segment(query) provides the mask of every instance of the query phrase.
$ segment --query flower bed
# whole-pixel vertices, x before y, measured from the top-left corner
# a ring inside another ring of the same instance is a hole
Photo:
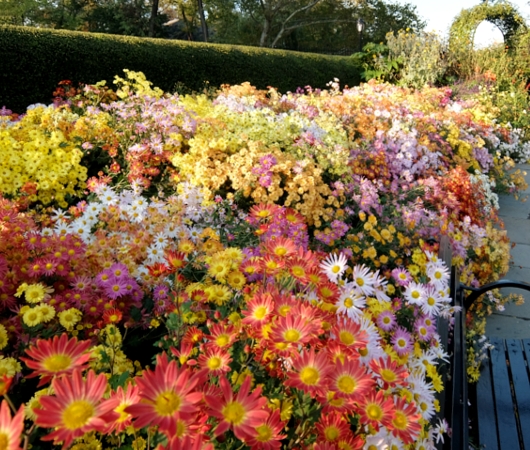
[[[411,90],[373,83],[341,91],[335,82],[325,91],[306,89],[284,95],[243,85],[224,88],[213,96],[162,94],[137,73],[127,72],[114,92],[101,83],[57,99],[54,106],[35,105],[21,118],[4,109],[0,118],[1,191],[0,210],[0,349],[1,437],[14,449],[21,438],[25,447],[40,448],[47,442],[74,448],[360,449],[365,448],[431,448],[447,432],[444,420],[436,419],[437,393],[443,391],[440,369],[447,357],[436,330],[437,316],[451,318],[448,290],[448,268],[436,257],[440,235],[448,235],[465,284],[476,285],[494,280],[508,269],[509,241],[498,225],[496,189],[516,193],[523,183],[519,174],[507,174],[514,161],[497,149],[512,148],[517,132],[495,125],[494,115],[477,103],[454,101],[448,89]],[[475,319],[505,300],[491,296],[478,305]],[[471,351],[470,376],[475,376],[479,357]],[[480,334],[481,319],[472,333]]]

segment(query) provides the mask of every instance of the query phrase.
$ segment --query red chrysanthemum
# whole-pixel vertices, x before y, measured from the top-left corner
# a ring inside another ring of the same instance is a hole
[[[138,387],[129,383],[125,390],[120,386],[116,391],[112,393],[108,401],[113,405],[112,411],[116,413],[113,421],[109,425],[111,426],[107,432],[115,431],[119,433],[127,428],[132,423],[132,415],[124,410],[128,407],[137,403],[141,400]]]
[[[168,362],[166,354],[162,354],[157,356],[157,363],[154,371],[147,369],[136,381],[140,391],[140,402],[125,408],[124,411],[131,414],[136,418],[134,424],[138,428],[154,425],[159,425],[160,429],[172,435],[176,433],[178,419],[189,420],[198,409],[197,404],[202,400],[202,393],[194,390],[202,378],[202,373],[193,374],[188,367],[179,368],[174,360]]]
[[[28,378],[39,376],[42,378],[37,386],[42,386],[56,376],[72,373],[76,369],[84,369],[91,356],[87,351],[90,346],[90,341],[78,341],[76,337],[69,339],[67,334],[63,334],[59,337],[55,335],[52,339],[45,340],[41,339],[37,340],[36,344],[27,350],[26,353],[30,358],[20,357],[30,369],[35,371],[28,376]]]
[[[280,420],[280,409],[276,409],[270,414],[268,418],[255,427],[257,435],[247,441],[248,446],[254,449],[265,450],[275,450],[281,448],[281,441],[287,436],[280,434],[283,429],[285,424]]]
[[[20,450],[19,446],[24,426],[24,408],[22,405],[12,419],[10,409],[7,401],[3,400],[0,406],[0,445],[2,449],[9,450]]]
[[[326,415],[322,415],[320,419],[316,424],[316,429],[320,438],[319,441],[324,441],[332,443],[336,443],[340,440],[344,440],[353,437],[351,432],[349,423],[342,414],[336,412]]]
[[[325,352],[315,353],[314,348],[292,358],[292,370],[287,373],[288,378],[285,382],[285,386],[290,386],[302,390],[314,397],[317,395],[324,396],[329,384],[329,376],[333,369],[333,365],[331,364],[328,356]]]
[[[251,376],[247,376],[240,388],[238,393],[235,395],[227,379],[222,375],[219,380],[222,396],[205,395],[206,402],[210,408],[210,414],[220,420],[215,430],[215,435],[218,436],[226,432],[228,429],[232,429],[236,437],[241,440],[245,441],[256,436],[256,427],[260,425],[268,418],[269,414],[264,408],[267,402],[266,398],[261,396],[261,387],[256,388],[250,395]]]
[[[407,445],[413,443],[419,434],[422,428],[419,422],[421,415],[414,403],[408,403],[405,398],[397,398],[396,396],[394,407],[394,416],[391,423],[388,427],[394,436],[398,437]]]
[[[207,347],[203,353],[201,353],[198,359],[198,363],[201,368],[207,370],[210,375],[214,375],[216,376],[230,371],[231,370],[229,365],[232,359],[227,351],[223,349],[216,347]]]
[[[254,298],[247,303],[247,309],[242,311],[244,317],[242,322],[253,326],[260,326],[267,322],[270,318],[274,310],[274,303],[271,295],[267,293],[258,293]]]
[[[362,397],[368,394],[375,386],[375,381],[366,371],[365,367],[360,363],[358,359],[353,360],[349,359],[343,362],[339,361],[330,377],[330,389],[336,392],[337,397],[343,397],[351,399]]]
[[[392,361],[387,357],[370,361],[369,365],[372,370],[378,377],[384,390],[391,388],[395,388],[406,384],[406,379],[409,375],[405,366],[399,365],[396,361]]]
[[[91,369],[88,373],[85,381],[79,370],[74,370],[71,375],[53,379],[52,384],[54,395],[45,395],[39,398],[40,408],[34,410],[37,416],[35,423],[39,426],[45,428],[54,428],[53,432],[43,437],[42,440],[52,440],[56,442],[63,442],[63,447],[68,447],[73,440],[91,431],[105,432],[107,428],[107,420],[103,417],[112,410],[113,404],[107,401],[102,401],[107,385],[107,379],[105,374],[96,375]]]
[[[385,398],[384,391],[377,391],[371,390],[368,395],[357,400],[358,408],[357,412],[360,414],[360,419],[362,424],[366,424],[371,426],[377,431],[381,425],[386,427],[390,426],[393,418],[394,403],[391,398]]]

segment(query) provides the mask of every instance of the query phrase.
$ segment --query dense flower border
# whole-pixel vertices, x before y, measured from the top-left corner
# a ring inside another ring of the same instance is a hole
[[[445,422],[436,418],[436,393],[443,390],[439,368],[448,360],[435,327],[438,316],[451,320],[447,266],[436,257],[440,235],[448,235],[464,282],[475,286],[493,280],[507,270],[510,242],[498,227],[496,188],[516,193],[523,183],[519,174],[507,174],[514,161],[501,150],[518,142],[518,132],[495,125],[494,115],[477,103],[455,101],[447,88],[415,91],[375,83],[341,91],[335,82],[324,92],[307,88],[284,96],[272,89],[262,92],[247,84],[225,88],[213,97],[167,95],[151,87],[141,74],[127,72],[115,92],[99,82],[49,106],[35,105],[21,118],[3,109],[0,119],[1,190],[0,211],[0,349],[1,437],[14,449],[21,440],[37,449],[41,440],[78,448],[260,448],[357,449],[366,448],[430,449],[447,431]],[[506,300],[490,296],[477,305],[477,318]],[[471,351],[470,377],[475,377],[480,356]]]

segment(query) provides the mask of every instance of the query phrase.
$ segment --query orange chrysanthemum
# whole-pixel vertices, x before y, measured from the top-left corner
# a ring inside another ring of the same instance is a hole
[[[252,448],[263,450],[278,450],[281,446],[281,441],[287,436],[280,434],[283,429],[285,424],[280,419],[280,409],[276,409],[270,414],[268,418],[255,427],[257,435],[246,442]]]
[[[267,241],[264,245],[265,251],[274,257],[279,258],[287,258],[292,255],[296,253],[296,245],[291,239],[282,237]]]
[[[91,431],[106,432],[108,420],[115,415],[112,413],[113,405],[110,401],[101,401],[107,387],[107,379],[104,373],[97,375],[91,369],[88,373],[85,381],[79,370],[74,370],[71,375],[65,375],[59,378],[53,378],[52,385],[55,395],[44,395],[39,398],[40,408],[33,410],[37,416],[35,423],[39,426],[45,428],[54,428],[53,432],[43,437],[42,440],[52,440],[56,443],[63,441],[63,447],[68,447],[73,440]]]
[[[25,351],[30,358],[20,357],[30,369],[35,371],[28,376],[28,378],[39,376],[42,378],[37,386],[42,386],[56,376],[72,373],[76,369],[84,369],[91,356],[87,351],[90,346],[90,341],[79,341],[74,337],[69,340],[67,334],[63,334],[59,337],[55,336],[50,340],[39,339],[34,346]]]
[[[319,441],[323,441],[327,442],[336,443],[340,440],[344,440],[353,436],[350,429],[350,425],[343,415],[337,412],[325,415],[322,415],[320,419],[316,424],[316,429],[320,438]]]
[[[120,385],[117,390],[111,394],[109,401],[113,406],[113,410],[116,415],[115,419],[109,426],[108,433],[113,431],[118,433],[125,430],[129,426],[131,425],[132,419],[132,415],[124,410],[129,406],[138,403],[141,399],[138,386],[128,383],[125,391]]]
[[[227,379],[222,375],[219,380],[222,396],[220,397],[213,395],[205,395],[205,399],[210,409],[210,414],[220,420],[215,430],[215,435],[218,436],[224,434],[228,429],[232,429],[236,437],[243,441],[250,439],[256,436],[256,427],[260,425],[268,418],[269,414],[264,408],[267,402],[266,398],[261,396],[261,390],[260,386],[250,393],[251,377],[247,376],[240,388],[238,393],[235,395]]]
[[[0,445],[2,449],[9,450],[19,450],[19,446],[24,426],[24,409],[23,404],[12,418],[11,417],[10,409],[7,401],[3,400],[0,406]]]
[[[270,318],[274,310],[274,303],[271,295],[267,293],[258,293],[252,300],[248,302],[246,310],[242,311],[244,318],[241,322],[254,326],[259,326],[267,322]]]

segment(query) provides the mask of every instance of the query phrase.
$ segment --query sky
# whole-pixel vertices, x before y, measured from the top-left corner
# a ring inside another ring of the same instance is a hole
[[[469,9],[481,3],[482,0],[400,0],[397,3],[415,5],[419,16],[427,22],[426,31],[435,31],[442,36],[447,36],[451,24],[454,18],[459,14],[462,9]],[[482,47],[502,40],[502,34],[494,25],[487,23],[482,23],[477,29],[475,37],[475,46]],[[513,5],[520,13],[522,17],[530,24],[530,0],[512,0],[508,2]]]

